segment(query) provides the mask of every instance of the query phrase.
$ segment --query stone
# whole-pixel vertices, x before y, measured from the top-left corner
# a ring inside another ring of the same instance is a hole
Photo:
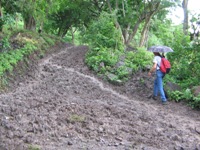
[[[181,89],[181,88],[178,84],[170,82],[167,82],[165,86],[165,90],[168,91],[180,91]]]
[[[195,95],[193,96],[198,96],[200,93],[200,86],[196,86],[192,88],[192,93]]]

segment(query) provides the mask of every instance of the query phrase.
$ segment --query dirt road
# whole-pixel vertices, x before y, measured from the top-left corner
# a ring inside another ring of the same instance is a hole
[[[32,77],[25,77],[25,81],[18,83],[16,88],[6,93],[0,94],[0,150],[31,150],[35,149],[44,150],[200,150],[200,112],[194,110],[182,104],[171,102],[165,106],[161,105],[160,101],[149,99],[144,95],[149,92],[148,89],[143,89],[137,84],[138,76],[134,77],[127,83],[121,86],[110,85],[100,79],[91,72],[84,63],[84,56],[87,50],[87,46],[78,46],[68,45],[58,53],[55,53],[41,60]]]

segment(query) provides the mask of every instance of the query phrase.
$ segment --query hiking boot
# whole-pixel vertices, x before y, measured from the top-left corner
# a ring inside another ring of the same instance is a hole
[[[163,101],[162,104],[163,105],[168,105],[168,102],[167,101]]]
[[[152,96],[153,101],[154,100],[157,100],[157,96]]]

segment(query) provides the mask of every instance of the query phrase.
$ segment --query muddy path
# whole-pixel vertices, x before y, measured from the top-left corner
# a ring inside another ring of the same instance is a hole
[[[115,86],[107,83],[100,79],[91,72],[84,63],[84,56],[87,50],[87,46],[77,46],[67,45],[64,49],[45,58],[40,61],[32,77],[26,77],[23,82],[18,83],[17,87],[8,92],[0,94],[0,150],[25,150],[37,148],[41,150],[200,150],[200,112],[193,110],[185,105],[178,103],[170,102],[169,105],[163,106],[160,102],[146,98],[149,93],[148,89],[139,87],[136,81],[138,76],[133,77],[129,82],[121,86]]]

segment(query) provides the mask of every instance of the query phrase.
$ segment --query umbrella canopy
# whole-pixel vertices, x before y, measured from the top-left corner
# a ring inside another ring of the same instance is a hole
[[[148,51],[155,52],[159,52],[163,53],[170,52],[174,52],[170,47],[164,46],[153,46],[149,48],[148,47]]]

